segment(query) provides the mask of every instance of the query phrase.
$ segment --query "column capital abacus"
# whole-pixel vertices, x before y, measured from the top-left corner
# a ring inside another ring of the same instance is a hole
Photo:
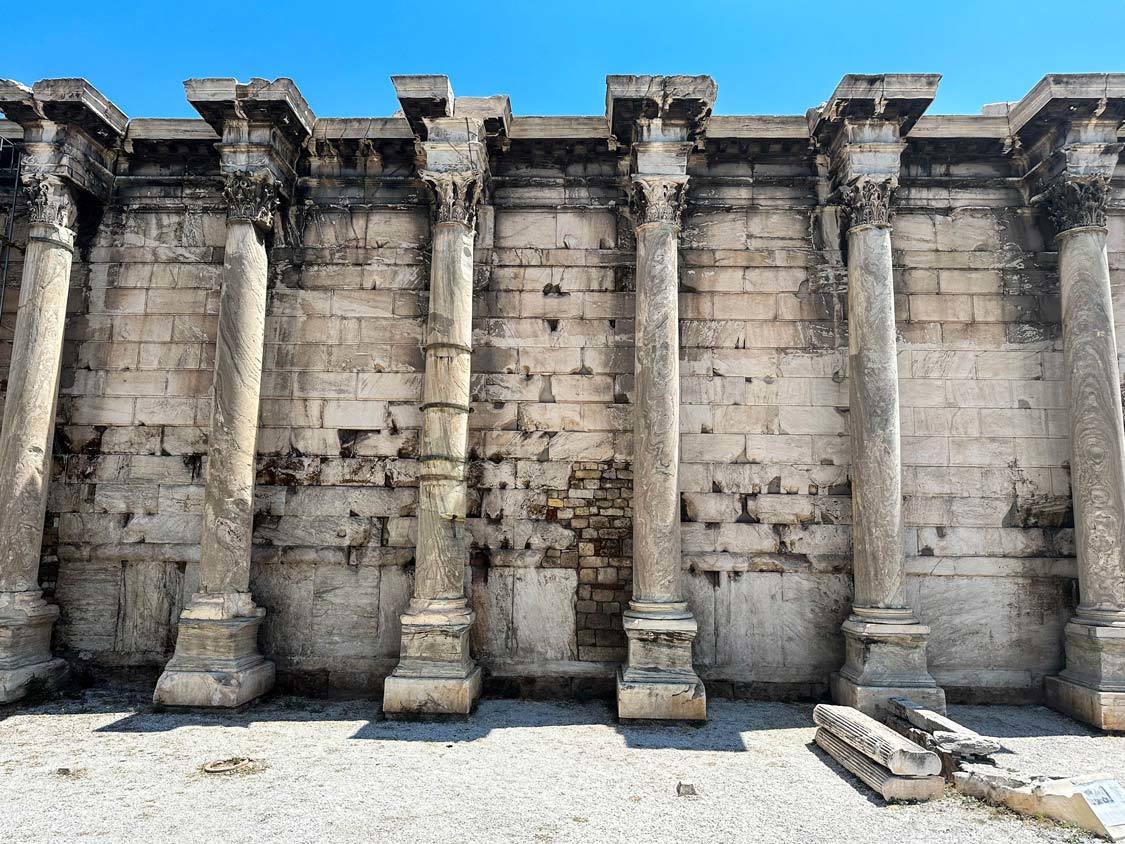
[[[630,182],[630,197],[637,226],[666,222],[679,226],[686,195],[688,176],[660,176],[634,175]]]
[[[477,170],[457,170],[443,171],[421,170],[419,176],[429,191],[431,200],[430,204],[433,220],[437,223],[452,222],[461,224],[471,229],[475,223],[476,211],[482,199],[485,183],[485,173]]]
[[[864,177],[841,187],[839,193],[841,204],[848,217],[850,229],[862,226],[889,226],[893,197],[897,187],[896,180],[889,178],[872,178]]]
[[[280,202],[280,187],[278,181],[268,172],[239,171],[227,174],[223,194],[228,204],[228,219],[250,222],[263,231],[271,230]]]
[[[1071,229],[1086,227],[1107,227],[1106,211],[1109,197],[1109,179],[1104,173],[1080,176],[1066,175],[1052,182],[1044,193],[1043,200],[1046,209],[1059,235]]]

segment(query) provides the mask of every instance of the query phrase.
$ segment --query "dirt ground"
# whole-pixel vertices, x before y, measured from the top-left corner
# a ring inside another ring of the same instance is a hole
[[[482,842],[486,841],[679,842],[988,842],[1082,842],[1098,840],[1076,830],[1015,815],[955,794],[922,805],[887,805],[812,744],[811,705],[714,700],[705,726],[621,726],[606,703],[486,699],[468,722],[423,723],[384,721],[374,700],[327,701],[276,695],[235,714],[153,712],[145,688],[128,690],[90,690],[44,703],[0,708],[0,821],[4,842],[217,841],[337,841]],[[1125,737],[1106,737],[1041,707],[950,707],[952,717],[999,738],[1014,752],[1001,758],[1012,767],[1059,775],[1104,771],[1125,781]],[[226,773],[205,773],[204,764],[237,756],[254,760]]]

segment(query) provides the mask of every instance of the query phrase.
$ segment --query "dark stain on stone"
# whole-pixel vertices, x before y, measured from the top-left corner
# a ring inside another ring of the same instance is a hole
[[[192,453],[183,455],[182,460],[183,464],[190,470],[192,480],[195,481],[200,477],[202,470],[203,455],[199,453]]]

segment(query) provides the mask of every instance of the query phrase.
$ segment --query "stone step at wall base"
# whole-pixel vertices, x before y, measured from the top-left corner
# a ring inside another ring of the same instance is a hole
[[[1045,678],[1044,684],[1047,706],[1073,718],[1103,730],[1114,732],[1125,732],[1125,692],[1097,690],[1075,683],[1060,676]]]
[[[49,658],[40,662],[11,669],[0,669],[0,704],[12,703],[22,699],[30,692],[37,690],[53,691],[62,686],[68,675],[68,666],[64,659],[57,658]]]
[[[384,680],[383,711],[385,717],[392,719],[419,719],[468,716],[475,707],[481,693],[482,673],[479,666],[473,666],[465,676],[444,676],[400,673],[403,669],[402,665]]]
[[[825,728],[820,726],[815,736],[816,744],[846,769],[877,792],[888,802],[915,802],[932,800],[942,796],[946,780],[937,775],[906,777],[896,775],[858,751]]]
[[[832,674],[830,678],[831,695],[834,702],[841,705],[853,707],[870,716],[877,717],[880,707],[884,707],[890,699],[896,697],[910,697],[923,706],[942,713],[946,710],[945,692],[938,686],[927,687],[859,685],[838,672]]]

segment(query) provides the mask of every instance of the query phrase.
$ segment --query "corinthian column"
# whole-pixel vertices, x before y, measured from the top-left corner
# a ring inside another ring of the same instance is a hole
[[[59,614],[58,607],[45,603],[37,580],[51,466],[53,433],[69,283],[75,239],[75,206],[69,190],[57,179],[37,174],[26,179],[30,224],[0,438],[0,541],[0,704],[21,698],[32,683],[54,686],[65,674],[65,661],[52,658],[50,643],[53,624]]]
[[[944,694],[927,671],[926,641],[930,628],[919,623],[906,601],[902,519],[900,415],[891,238],[889,214],[894,185],[890,178],[862,178],[840,189],[849,222],[847,232],[850,426],[852,439],[853,563],[854,595],[851,616],[843,625],[847,661],[832,679],[833,699],[874,715],[879,702],[902,694],[944,712]]]
[[[466,465],[470,384],[471,332],[475,210],[481,194],[483,174],[479,169],[440,172],[423,171],[419,174],[430,192],[433,216],[430,294],[425,346],[417,544],[414,595],[402,619],[401,661],[384,683],[383,711],[388,715],[467,715],[481,693],[481,672],[469,653],[469,633],[474,617],[464,590],[468,552],[465,530],[466,504]]]
[[[706,718],[706,689],[692,667],[692,647],[698,628],[682,589],[679,487],[679,418],[678,255],[681,211],[688,180],[686,176],[637,176],[631,181],[636,219],[636,320],[635,355],[633,596],[622,618],[628,641],[628,662],[620,669],[617,686],[618,716],[624,719],[673,719],[702,720]]]
[[[887,698],[906,695],[934,710],[945,711],[945,695],[928,671],[926,643],[930,628],[920,623],[907,603],[903,533],[900,413],[892,256],[891,198],[897,188],[905,137],[933,99],[940,77],[929,74],[845,75],[826,104],[809,112],[810,133],[820,149],[820,163],[845,215],[848,291],[850,430],[852,439],[853,565],[854,591],[852,613],[842,626],[845,650],[845,665],[829,679],[834,700],[873,715]]]
[[[60,614],[58,608],[45,602],[39,588],[38,573],[51,467],[51,458],[69,282],[74,252],[79,203],[104,205],[111,197],[118,144],[126,128],[128,118],[83,79],[42,79],[31,88],[0,78],[0,110],[23,128],[23,178],[27,200],[29,226],[0,437],[0,704],[16,700],[35,687],[48,688],[58,683],[66,672],[64,660],[53,659],[50,646],[53,624]]]
[[[1118,358],[1106,246],[1108,177],[1099,174],[1059,178],[1046,192],[1047,207],[1056,227],[1071,435],[1071,476],[1080,603],[1065,632],[1066,667],[1060,676],[1046,679],[1046,692],[1050,705],[1104,729],[1125,731],[1125,437],[1120,396]]]
[[[266,173],[238,173],[228,176],[224,196],[229,203],[208,451],[199,587],[181,614],[175,653],[157,683],[153,702],[165,705],[235,707],[257,697],[273,686],[276,668],[257,651],[257,630],[266,611],[253,603],[249,585],[253,524],[253,499],[258,418],[264,346],[267,290],[267,255],[264,237],[271,225],[279,202],[276,182]]]

